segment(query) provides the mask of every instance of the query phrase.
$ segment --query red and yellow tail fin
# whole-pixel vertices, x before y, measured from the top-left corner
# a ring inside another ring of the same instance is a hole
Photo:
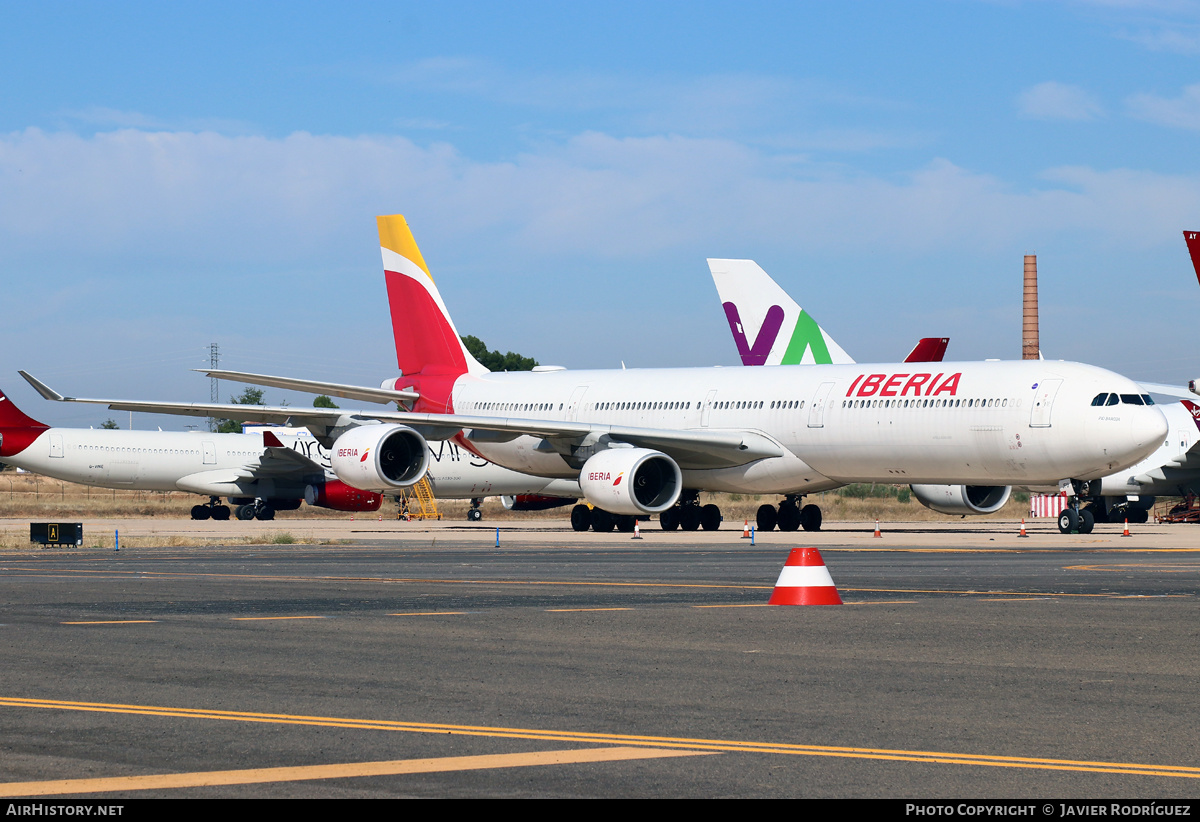
[[[464,347],[404,217],[400,215],[377,216],[378,228],[399,370],[403,375],[483,373],[488,372]]]

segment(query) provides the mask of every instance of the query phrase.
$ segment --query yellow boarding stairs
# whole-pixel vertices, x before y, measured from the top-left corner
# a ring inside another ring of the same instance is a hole
[[[441,515],[437,508],[436,500],[427,477],[423,477],[420,481],[413,486],[399,498],[400,508],[397,519],[418,519],[422,520],[431,519],[441,520]]]

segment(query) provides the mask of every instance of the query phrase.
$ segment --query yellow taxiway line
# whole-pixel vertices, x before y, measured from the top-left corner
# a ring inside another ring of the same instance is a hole
[[[644,748],[732,753],[752,753],[981,766],[1200,779],[1200,767],[1139,763],[970,754],[953,752],[814,745],[753,741],[614,734],[366,719],[101,703],[8,697],[0,697],[0,706],[279,724],[521,739]]]
[[[394,775],[634,760],[640,759],[708,755],[710,752],[665,750],[649,748],[609,747],[597,748],[505,754],[253,769],[99,778],[53,780],[36,782],[0,783],[0,797],[16,797],[187,788]]]

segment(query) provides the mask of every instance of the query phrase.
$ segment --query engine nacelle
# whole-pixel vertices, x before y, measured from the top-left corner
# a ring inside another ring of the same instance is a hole
[[[379,511],[383,500],[383,494],[353,488],[338,480],[326,480],[320,483],[308,485],[305,490],[305,502],[312,506],[328,508],[333,510],[353,512]]]
[[[429,451],[425,439],[416,431],[406,426],[393,424],[361,425],[344,433],[334,442],[330,453],[331,467],[338,479],[350,487],[366,491],[386,491],[406,488],[415,484],[425,475],[429,460]]]
[[[937,512],[950,515],[982,515],[994,513],[1002,508],[1008,502],[1011,492],[1011,486],[925,485],[910,485],[913,493],[921,504]]]
[[[545,510],[578,503],[578,499],[534,494],[524,494],[512,496],[501,496],[501,503],[505,509],[517,511],[532,511]]]
[[[593,505],[614,514],[634,515],[659,513],[673,506],[682,492],[682,475],[677,463],[667,455],[657,451],[641,448],[615,448],[599,451],[585,462],[580,473],[579,481],[582,492]]]

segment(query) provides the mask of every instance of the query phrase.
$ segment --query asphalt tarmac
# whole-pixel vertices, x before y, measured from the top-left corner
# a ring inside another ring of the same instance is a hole
[[[1200,796],[1197,693],[1200,665],[1200,532],[1188,526],[1137,526],[1132,538],[1107,525],[1088,536],[1060,536],[1042,523],[1020,540],[1016,524],[938,523],[885,529],[879,540],[860,525],[831,524],[821,534],[766,534],[741,540],[740,529],[710,533],[575,534],[559,524],[513,525],[476,524],[369,522],[325,524],[318,538],[335,544],[8,551],[0,555],[0,713],[0,792],[7,796],[123,798],[147,797],[613,797],[1167,798]],[[789,549],[799,544],[819,547],[846,605],[822,607],[765,606]],[[191,523],[89,523],[144,535],[189,530]],[[231,535],[260,525],[223,523]]]

